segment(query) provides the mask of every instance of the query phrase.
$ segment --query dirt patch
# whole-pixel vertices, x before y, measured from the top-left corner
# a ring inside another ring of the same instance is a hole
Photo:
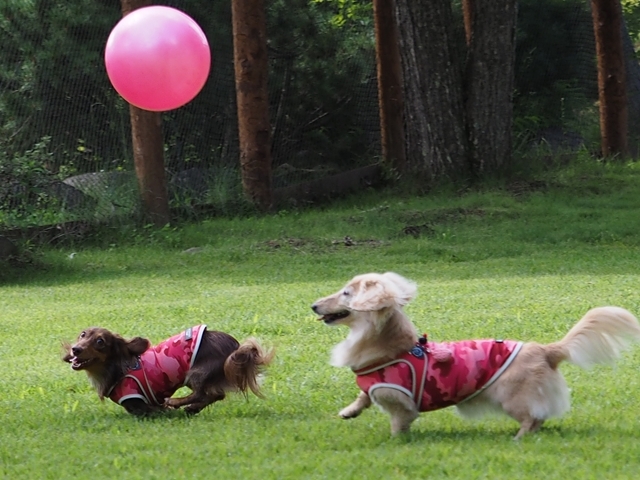
[[[401,220],[409,225],[414,224],[426,224],[430,225],[442,223],[446,223],[470,216],[482,217],[486,214],[485,210],[478,208],[466,208],[458,207],[460,208],[438,209],[423,211],[411,211],[407,212],[401,216]]]
[[[271,249],[279,249],[283,247],[288,247],[299,248],[309,244],[310,242],[306,240],[297,238],[286,238],[284,239],[270,240],[265,242],[265,246]]]
[[[538,180],[534,180],[530,181],[515,181],[510,183],[506,186],[506,190],[512,195],[516,197],[521,196],[532,193],[538,191],[545,190],[548,186],[546,182]]]
[[[402,231],[406,235],[410,235],[416,238],[424,235],[431,236],[435,235],[435,229],[428,224],[423,224],[419,225],[408,225],[404,227]]]
[[[347,247],[367,246],[372,247],[376,247],[380,246],[384,244],[384,242],[380,240],[371,239],[361,240],[356,241],[349,236],[345,236],[342,240],[333,240],[331,245],[343,245]]]
[[[364,247],[378,247],[387,243],[383,241],[375,239],[365,239],[363,240],[355,239],[349,236],[340,239],[331,240],[329,244],[317,240],[294,238],[274,239],[263,243],[262,246],[270,250],[276,250],[286,248],[303,251],[315,251],[326,250],[327,247],[347,247],[351,248]]]
[[[410,235],[416,238],[423,236],[432,236],[436,234],[435,226],[439,224],[451,223],[464,218],[472,217],[484,217],[486,213],[485,210],[478,208],[460,208],[441,209],[437,209],[425,211],[409,211],[402,215],[401,219],[405,225],[402,229],[403,235]]]

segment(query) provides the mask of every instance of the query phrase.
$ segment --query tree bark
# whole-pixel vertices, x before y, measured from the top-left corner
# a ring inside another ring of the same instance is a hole
[[[136,173],[145,215],[157,226],[163,226],[170,222],[170,215],[164,161],[162,124],[161,113],[148,111],[130,105],[130,115],[132,134],[133,154]],[[151,5],[151,0],[121,0],[121,7],[123,16],[140,7]]]
[[[381,141],[382,156],[385,162],[400,172],[404,171],[406,165],[403,114],[404,103],[402,85],[402,72],[400,52],[394,4],[394,0],[373,0],[376,41],[376,55]]]
[[[164,226],[170,222],[170,216],[164,160],[162,124],[161,113],[148,111],[130,105],[130,114],[132,133],[132,143],[135,168],[145,214],[156,226]]]
[[[515,64],[516,0],[473,0],[473,6],[466,8],[470,16],[470,26],[466,29],[469,40],[467,60],[467,100],[466,104],[469,142],[469,155],[472,172],[477,176],[490,172],[498,172],[511,162],[512,145],[514,70]]]
[[[465,32],[465,37],[467,45],[471,44],[471,39],[473,28],[473,17],[475,9],[475,0],[462,0],[462,5],[463,17]]]
[[[396,9],[400,35],[405,94],[406,144],[407,157],[427,172],[427,179],[440,177],[467,178],[503,169],[511,158],[511,132],[513,120],[512,90],[514,81],[516,0],[464,0],[462,4],[464,25],[457,28],[454,23],[451,0],[431,0],[428,4],[407,0],[396,0]],[[461,51],[467,41],[466,60]]]
[[[623,51],[625,59],[625,73],[628,107],[628,133],[635,132],[628,136],[630,154],[637,159],[639,153],[640,133],[640,64],[636,56],[635,49],[623,16],[622,25]]]
[[[269,119],[267,82],[268,72],[266,37],[266,18],[263,0],[232,0],[232,15],[235,75],[238,116],[238,129],[240,148],[240,160],[244,192],[253,204],[263,211],[270,209],[273,201],[270,145],[271,141],[271,131]]]
[[[457,49],[459,32],[454,29],[450,0],[433,0],[426,4],[409,0],[396,0],[396,11],[401,50],[405,105],[405,124],[406,152],[410,167],[424,175],[426,181],[442,176],[460,177],[468,175],[467,144],[463,95],[463,75],[461,57]]]
[[[614,155],[627,156],[628,152],[627,136],[628,132],[628,110],[624,59],[622,39],[622,14],[619,0],[591,0],[591,4],[596,45],[596,52],[598,64],[598,86],[600,110],[601,145],[602,155],[606,157]]]

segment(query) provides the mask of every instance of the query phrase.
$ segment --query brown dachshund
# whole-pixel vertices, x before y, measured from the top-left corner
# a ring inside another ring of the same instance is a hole
[[[246,394],[249,390],[261,398],[258,382],[259,374],[273,359],[274,351],[265,351],[255,339],[248,339],[242,345],[233,337],[223,332],[207,330],[206,325],[197,325],[154,346],[146,338],[136,337],[128,340],[103,328],[93,327],[81,332],[75,344],[64,343],[65,353],[63,360],[71,364],[73,370],[86,372],[101,399],[108,397],[134,415],[146,415],[170,408],[185,407],[186,413],[195,414],[210,404],[224,399],[227,392],[240,392]],[[182,386],[188,386],[193,392],[180,398],[170,398]]]

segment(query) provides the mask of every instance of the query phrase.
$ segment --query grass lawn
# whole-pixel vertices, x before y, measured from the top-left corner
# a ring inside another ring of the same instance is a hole
[[[625,354],[617,366],[585,371],[566,363],[561,368],[572,389],[573,409],[565,418],[548,421],[540,432],[513,443],[518,424],[506,417],[471,423],[458,418],[452,408],[422,415],[405,437],[390,438],[388,417],[373,407],[354,420],[342,421],[336,414],[358,394],[352,372],[328,365],[331,348],[346,335],[346,329],[323,326],[309,308],[314,300],[337,290],[354,274],[392,270],[418,282],[420,294],[406,310],[418,327],[434,340],[493,337],[549,342],[560,339],[591,306],[618,305],[640,315],[640,166],[578,165],[541,175],[538,182],[460,192],[438,190],[425,197],[374,191],[315,211],[284,211],[269,217],[218,219],[156,231],[147,229],[107,232],[91,246],[47,250],[37,255],[38,268],[26,272],[0,271],[0,382],[0,476],[7,479],[140,478],[298,479],[453,478],[637,479],[639,468],[640,346]],[[232,334],[241,340],[252,335],[278,350],[264,385],[265,400],[232,396],[189,419],[182,411],[147,420],[135,419],[111,401],[100,402],[83,373],[73,372],[61,359],[61,339],[71,340],[86,326],[101,325],[128,337],[142,335],[156,342],[199,322]]]

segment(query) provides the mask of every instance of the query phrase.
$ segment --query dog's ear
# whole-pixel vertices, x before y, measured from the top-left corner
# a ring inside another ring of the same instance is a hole
[[[134,356],[138,356],[145,352],[150,346],[150,343],[148,339],[140,337],[135,337],[126,342],[126,347],[130,353],[130,354]]]
[[[396,301],[399,306],[404,306],[414,299],[417,293],[417,287],[415,283],[394,272],[387,272],[383,274],[384,278],[392,282],[397,288]]]
[[[383,295],[383,287],[379,281],[372,279],[363,279],[356,284],[348,306],[350,309],[358,311],[376,311],[390,305],[385,305],[385,299]]]
[[[360,311],[377,311],[386,308],[397,307],[401,307],[407,304],[415,297],[416,291],[416,285],[412,282],[401,276],[392,272],[388,272],[375,278],[364,278],[358,283],[352,299],[349,305],[349,308]]]
[[[355,287],[352,299],[349,304],[349,308],[359,311],[376,311],[392,307],[400,307],[405,305],[412,299],[415,294],[415,285],[397,274],[388,273],[383,275],[369,276],[359,279]]]

